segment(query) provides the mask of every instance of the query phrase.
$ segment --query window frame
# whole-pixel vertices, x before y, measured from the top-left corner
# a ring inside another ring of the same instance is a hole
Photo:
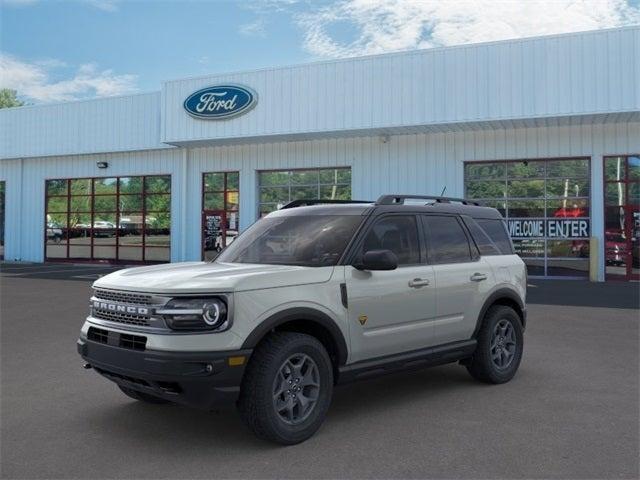
[[[320,191],[323,186],[330,186],[335,185],[339,187],[347,187],[352,188],[353,181],[352,177],[353,169],[351,165],[345,165],[341,166],[317,167],[307,167],[276,169],[271,169],[257,170],[257,183],[256,187],[257,193],[257,210],[256,214],[258,219],[261,218],[262,205],[274,205],[275,202],[261,202],[261,192],[262,188],[287,188],[289,202],[295,199],[291,199],[291,192],[292,188],[302,188],[317,187],[317,194],[315,198],[320,199]],[[324,183],[320,181],[320,172],[330,170],[348,170],[350,175],[350,179],[349,183],[338,182],[334,183]],[[313,171],[318,173],[318,182],[311,184],[291,184],[291,177],[293,172]],[[263,185],[261,181],[261,175],[268,173],[287,173],[287,184]],[[277,206],[277,201],[275,204]]]
[[[172,215],[172,175],[167,173],[140,175],[110,175],[90,177],[57,177],[44,179],[43,255],[44,261],[85,263],[146,264],[166,263],[171,261],[172,238],[171,227],[171,219],[169,225],[169,241],[167,246],[146,245],[147,230],[162,230],[158,229],[147,228],[146,221],[148,214],[159,213],[168,213],[170,220]],[[94,228],[96,220],[96,214],[101,215],[109,214],[115,216],[115,223],[114,234],[112,243],[98,244],[97,247],[113,247],[115,251],[115,257],[101,258],[94,253],[96,232],[102,230]],[[66,219],[65,226],[62,226],[65,251],[65,257],[47,257],[48,236],[48,217],[51,214],[65,215]],[[134,247],[120,244],[120,221],[123,216],[139,213],[143,222],[140,230],[141,244]],[[120,196],[141,196],[142,203],[139,211],[123,212],[120,208]],[[147,192],[147,180],[156,177],[168,177],[169,192]],[[162,195],[169,198],[168,210],[147,210],[147,196]],[[141,179],[142,186],[140,193],[120,193],[121,179],[132,178]],[[117,204],[114,211],[95,211],[95,197],[108,197],[115,196]],[[95,185],[97,180],[114,179],[116,186],[115,193],[109,192],[96,193]],[[70,227],[70,219],[72,214],[89,215],[90,223],[88,228],[80,228]],[[87,210],[77,211],[71,211],[71,200],[78,197],[88,197],[90,205]],[[50,198],[57,198],[66,199],[66,210],[59,212],[49,212],[48,206]],[[72,194],[71,185],[72,181],[90,181],[89,191],[78,194]],[[48,184],[55,181],[65,181],[65,194],[48,194]],[[90,240],[87,244],[73,243],[69,232],[84,230]],[[148,248],[150,252],[164,249],[168,251],[168,260],[146,260]],[[120,259],[120,249],[127,251],[139,250],[141,260]],[[89,257],[70,257],[72,247],[89,247]]]
[[[468,196],[467,189],[468,183],[483,182],[500,182],[504,184],[504,195],[499,198],[484,197],[472,198],[482,204],[504,203],[504,220],[541,220],[545,221],[554,219],[553,213],[549,214],[553,202],[559,202],[566,197],[558,196],[548,196],[547,191],[547,181],[558,178],[549,176],[548,166],[549,162],[574,161],[586,161],[585,175],[573,173],[564,178],[571,180],[588,180],[588,195],[571,196],[566,198],[587,202],[586,216],[572,217],[570,218],[589,220],[589,235],[593,236],[594,215],[594,188],[598,184],[593,181],[592,175],[593,157],[586,155],[582,156],[562,156],[552,157],[495,159],[491,160],[468,160],[463,162],[463,186],[466,198]],[[585,259],[577,257],[554,257],[549,254],[548,243],[553,240],[563,240],[558,238],[551,238],[547,236],[526,238],[512,237],[510,236],[514,254],[520,255],[516,250],[516,245],[520,245],[524,241],[538,241],[542,243],[542,252],[534,256],[521,256],[525,262],[531,262],[533,267],[542,269],[542,273],[530,273],[529,277],[569,279],[584,279],[589,277],[588,270],[586,275],[578,275],[578,269],[575,275],[568,275],[548,274],[548,266],[550,261],[580,262]],[[509,182],[514,180],[519,181],[544,180],[544,193],[542,197],[510,197],[507,190]],[[508,174],[509,165],[524,162],[544,162],[545,167],[544,174],[530,177],[516,177]],[[544,202],[544,215],[523,216],[510,214],[510,203],[517,202]],[[500,176],[483,179],[476,176],[467,177],[467,168],[472,165],[495,164],[504,165],[504,170]],[[580,237],[566,240],[588,242],[590,237]]]

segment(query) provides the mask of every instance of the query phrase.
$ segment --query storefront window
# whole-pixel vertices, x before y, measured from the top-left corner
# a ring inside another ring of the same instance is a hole
[[[619,279],[636,280],[640,279],[640,156],[636,155],[608,157],[604,158],[604,194],[605,240],[604,251],[607,279]]]
[[[204,260],[213,260],[220,251],[235,239],[239,230],[239,172],[212,172],[203,174],[203,191],[202,246],[202,255]]]
[[[483,162],[469,162],[465,164],[465,195],[484,204],[498,209],[506,219],[515,250],[527,264],[529,276],[554,276],[587,277],[589,272],[590,202],[590,162],[588,158],[573,159],[561,159]]]
[[[5,224],[5,182],[0,180],[0,260],[4,258]]]
[[[170,261],[171,185],[171,176],[143,176],[78,179],[55,179],[46,181],[46,203],[45,256],[47,260],[66,259],[133,262],[166,262]]]
[[[342,168],[274,171],[265,171],[259,172],[259,214],[263,216],[281,207],[290,201],[297,199],[326,199],[351,200],[351,168]]]

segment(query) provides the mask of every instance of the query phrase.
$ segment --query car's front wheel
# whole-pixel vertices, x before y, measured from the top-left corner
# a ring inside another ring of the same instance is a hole
[[[476,351],[465,367],[474,378],[483,382],[497,384],[506,382],[512,379],[518,368],[523,354],[523,333],[520,318],[512,308],[506,306],[498,305],[490,308],[485,315],[483,322],[477,337],[477,346]]]
[[[306,334],[290,332],[277,332],[270,335],[257,347],[245,372],[238,406],[242,416],[249,427],[258,437],[281,444],[287,445],[299,443],[311,437],[319,428],[324,420],[330,404],[333,390],[333,372],[331,360],[322,344],[315,338]]]

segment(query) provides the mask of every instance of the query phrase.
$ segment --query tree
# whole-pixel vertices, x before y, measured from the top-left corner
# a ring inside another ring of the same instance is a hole
[[[7,108],[23,106],[25,102],[23,102],[17,98],[17,94],[16,90],[4,88],[0,90],[0,108]]]

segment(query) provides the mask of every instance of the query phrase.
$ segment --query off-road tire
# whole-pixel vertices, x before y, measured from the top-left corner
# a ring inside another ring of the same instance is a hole
[[[242,418],[255,435],[266,440],[284,445],[297,444],[311,437],[321,426],[329,408],[333,390],[333,369],[331,361],[324,347],[316,338],[306,334],[291,332],[276,332],[271,334],[261,342],[255,350],[246,369],[242,383],[238,406]],[[274,383],[286,361],[293,355],[301,355],[310,357],[316,365],[319,381],[315,405],[306,418],[296,425],[287,424],[278,413],[274,404]]]
[[[523,332],[520,317],[512,308],[506,306],[498,305],[490,308],[486,313],[477,336],[477,347],[473,355],[466,365],[467,370],[473,378],[482,382],[493,384],[500,384],[510,381],[516,373],[522,358],[523,348]],[[513,329],[513,337],[515,337],[515,352],[509,364],[504,368],[499,368],[492,358],[492,343],[494,332],[498,324],[507,321]]]
[[[170,403],[168,400],[141,392],[125,387],[118,385],[119,388],[124,394],[133,399],[147,403],[154,404],[165,404]]]

